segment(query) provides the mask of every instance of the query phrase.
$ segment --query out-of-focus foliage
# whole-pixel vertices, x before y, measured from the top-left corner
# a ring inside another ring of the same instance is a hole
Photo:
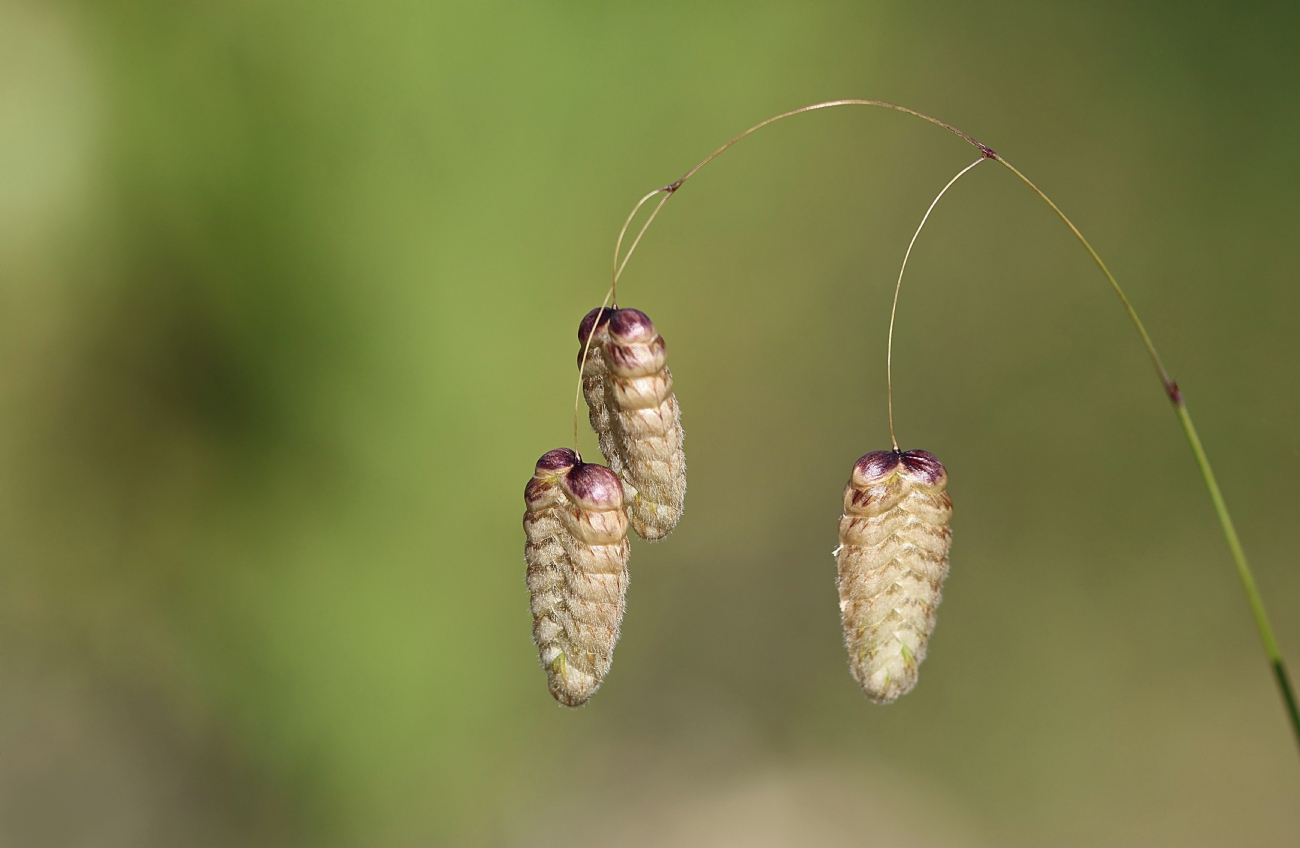
[[[633,544],[628,616],[611,675],[589,707],[566,712],[551,701],[529,637],[520,495],[537,456],[570,440],[576,322],[602,297],[615,230],[637,196],[676,177],[724,138],[776,111],[831,97],[885,97],[943,117],[1000,150],[1071,212],[1126,284],[1197,415],[1293,666],[1300,666],[1298,362],[1300,20],[1285,4],[658,3],[200,2],[2,0],[0,37],[0,843],[33,846],[313,845],[1285,845],[1300,831],[1300,766],[1212,513],[1169,409],[1105,281],[1046,208],[996,164],[975,169],[938,207],[912,258],[894,354],[899,438],[946,463],[955,507],[951,577],[918,690],[885,709],[865,702],[844,665],[831,557],[843,484],[857,456],[885,446],[884,345],[890,289],[908,237],[935,191],[973,155],[958,139],[906,116],[868,109],[817,113],[768,128],[704,170],[664,211],[628,269],[621,303],[648,311],[668,342],[686,429],[691,488],[680,528],[661,545]]]

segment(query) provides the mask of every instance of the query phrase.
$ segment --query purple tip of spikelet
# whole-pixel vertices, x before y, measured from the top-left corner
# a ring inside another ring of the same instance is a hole
[[[537,460],[536,472],[540,474],[552,474],[564,471],[580,464],[581,460],[576,452],[568,448],[560,448],[549,451]]]
[[[608,323],[618,310],[606,307],[601,307],[592,310],[581,320],[578,332],[578,341],[585,345],[589,337],[597,326]]]
[[[568,473],[566,480],[568,489],[584,508],[601,510],[620,509],[623,504],[623,490],[622,483],[616,474],[607,467],[597,464],[580,464]]]
[[[653,323],[647,315],[639,310],[630,308],[616,311],[609,321],[610,332],[612,337],[622,343],[647,342],[655,338],[657,334]]]
[[[873,451],[860,458],[854,467],[853,476],[856,483],[861,486],[869,486],[883,481],[896,473],[911,479],[915,483],[930,488],[941,487],[946,481],[947,475],[944,466],[935,456],[924,450],[914,450],[903,452],[891,450]]]

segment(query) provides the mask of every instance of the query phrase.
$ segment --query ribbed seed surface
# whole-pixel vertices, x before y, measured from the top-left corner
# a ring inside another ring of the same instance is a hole
[[[523,521],[526,537],[527,582],[534,621],[533,634],[553,697],[567,706],[579,706],[593,696],[609,669],[625,607],[629,546],[621,480],[609,469],[600,465],[582,463],[576,452],[559,448],[542,456],[525,490],[526,511]]]
[[[889,703],[916,685],[919,664],[924,660],[947,570],[950,541],[951,500],[946,492],[947,476],[943,464],[926,451],[876,451],[858,460],[844,494],[844,511],[839,522],[838,579],[841,612],[851,672],[868,698],[877,703]]]
[[[583,391],[589,407],[589,418],[609,467],[624,481],[626,506],[633,529],[646,540],[657,540],[670,533],[681,516],[686,486],[683,433],[670,370],[666,366],[666,345],[647,316],[636,309],[606,309],[591,311],[579,325],[579,363],[589,334],[592,342],[583,369]]]

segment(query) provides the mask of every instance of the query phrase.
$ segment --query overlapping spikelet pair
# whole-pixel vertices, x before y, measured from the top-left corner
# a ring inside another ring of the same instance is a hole
[[[578,359],[591,423],[609,467],[584,462],[572,449],[555,449],[542,456],[525,491],[527,580],[534,619],[534,636],[553,696],[567,706],[578,706],[593,696],[609,669],[624,610],[629,552],[628,527],[647,540],[663,539],[680,519],[686,485],[682,427],[663,340],[648,317],[636,309],[595,309],[580,322]],[[846,489],[836,552],[841,614],[851,671],[869,700],[886,704],[912,689],[925,656],[948,563],[951,509],[945,467],[929,452],[892,450],[869,453],[857,461]]]
[[[581,705],[596,691],[609,668],[623,613],[630,545],[626,537],[629,524],[644,539],[657,540],[669,534],[681,516],[686,484],[680,412],[666,363],[666,345],[647,315],[635,309],[596,309],[580,322],[578,359],[590,420],[609,467],[585,463],[571,449],[552,450],[541,458],[525,491],[525,517],[527,577],[534,623],[534,636],[553,696],[567,706]]]

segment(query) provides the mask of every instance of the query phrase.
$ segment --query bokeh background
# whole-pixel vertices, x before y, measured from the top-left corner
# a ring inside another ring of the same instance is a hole
[[[666,208],[628,268],[621,301],[649,312],[668,341],[686,428],[691,481],[684,521],[663,544],[633,543],[628,617],[611,676],[588,707],[568,712],[549,699],[532,643],[522,560],[521,493],[537,455],[570,441],[577,322],[603,295],[615,234],[632,203],[750,124],[784,109],[835,97],[887,98],[945,118],[1001,151],[1070,212],[1127,286],[1196,414],[1293,668],[1300,668],[1300,436],[1298,7],[1259,3],[663,3],[197,2],[4,0],[0,4],[0,844],[31,846],[1108,846],[1293,845],[1300,830],[1300,764],[1231,563],[1185,443],[1122,311],[1086,254],[1034,196],[998,165],[978,167],[937,208],[912,257],[895,344],[899,438],[943,458],[956,507],[951,579],[918,689],[888,708],[866,703],[845,668],[831,559],[841,488],[857,456],[888,445],[883,361],[890,289],[912,230],[939,187],[974,156],[960,140],[905,115],[863,108],[821,112],[772,126],[705,169]]]

